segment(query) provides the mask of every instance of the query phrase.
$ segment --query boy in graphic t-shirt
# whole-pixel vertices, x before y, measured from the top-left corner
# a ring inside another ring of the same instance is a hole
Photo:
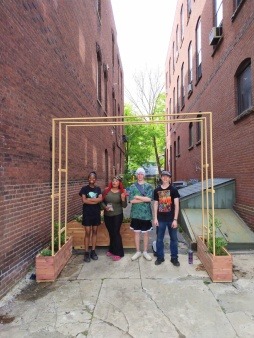
[[[177,221],[179,213],[179,200],[180,196],[177,189],[171,185],[171,173],[168,171],[162,171],[161,178],[162,184],[154,190],[154,223],[157,228],[157,238],[156,242],[157,260],[155,261],[155,265],[160,265],[164,260],[164,236],[167,227],[169,232],[170,240],[171,261],[174,266],[180,266],[178,259],[178,245],[177,230],[178,226]]]

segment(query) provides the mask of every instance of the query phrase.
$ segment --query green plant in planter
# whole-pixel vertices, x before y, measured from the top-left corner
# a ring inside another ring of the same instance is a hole
[[[59,224],[58,222],[55,222],[54,227],[54,249],[55,253],[58,251],[59,247],[59,238],[58,234]],[[65,233],[63,233],[65,232],[61,233],[61,237],[60,239],[61,243],[61,247],[65,242]],[[60,227],[61,229],[65,226],[62,224],[60,224]],[[51,249],[51,244],[50,247]]]
[[[82,214],[80,215],[76,215],[74,216],[74,220],[75,220],[80,223],[82,223],[82,218],[83,218]]]
[[[41,256],[51,256],[52,254],[52,250],[47,248],[45,249],[43,249],[40,253]]]
[[[219,256],[226,255],[226,252],[222,249],[225,248],[227,245],[227,241],[222,237],[216,237],[215,235],[215,255]],[[209,221],[209,233],[210,235],[208,245],[208,252],[213,253],[213,242],[212,231],[213,227],[212,222],[212,218],[210,214]],[[215,218],[214,217],[215,229],[215,234],[217,230],[220,229],[221,225],[221,221],[219,219]]]
[[[55,254],[58,250],[59,248],[59,243],[58,230],[59,226],[57,225],[60,223],[56,222],[54,224],[54,250]],[[40,253],[40,255],[45,256],[51,256],[52,254],[52,243],[50,242],[47,248],[43,249]],[[61,243],[61,247],[64,243],[65,245],[65,233],[61,233],[61,239],[60,237]],[[60,224],[61,228],[62,229],[64,225],[62,223],[61,226]]]

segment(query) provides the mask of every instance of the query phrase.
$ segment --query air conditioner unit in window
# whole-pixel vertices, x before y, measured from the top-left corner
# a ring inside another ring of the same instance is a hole
[[[220,39],[222,35],[222,27],[213,27],[211,31],[210,30],[209,39],[209,44],[212,45],[216,45]]]
[[[188,86],[188,94],[192,92],[193,88],[192,83],[189,83]]]

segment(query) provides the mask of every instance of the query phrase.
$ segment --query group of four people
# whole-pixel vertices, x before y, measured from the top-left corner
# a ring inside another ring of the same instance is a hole
[[[131,206],[130,216],[131,220],[130,227],[134,232],[136,252],[131,258],[133,261],[142,256],[140,245],[140,234],[143,233],[143,257],[147,260],[152,260],[152,257],[148,254],[149,236],[149,232],[153,229],[152,220],[156,228],[157,237],[156,244],[156,254],[157,258],[154,264],[158,265],[164,262],[164,239],[166,228],[168,228],[170,239],[170,243],[171,261],[173,265],[179,266],[178,255],[177,221],[179,213],[179,194],[177,189],[172,186],[171,181],[171,173],[168,171],[162,171],[161,176],[161,184],[154,189],[150,184],[145,181],[145,170],[139,167],[136,172],[137,181],[130,186],[129,199]],[[79,194],[82,198],[83,206],[83,218],[82,223],[85,229],[84,245],[85,247],[84,262],[88,262],[92,259],[97,261],[98,257],[95,251],[96,245],[97,229],[101,222],[101,209],[104,209],[104,221],[109,234],[110,242],[107,254],[112,260],[117,261],[121,259],[124,255],[123,245],[120,230],[123,219],[123,210],[127,205],[127,194],[122,183],[121,177],[117,176],[114,177],[107,188],[102,193],[100,188],[96,184],[97,176],[95,172],[91,172],[88,177],[88,185],[81,188]],[[92,250],[89,252],[90,236],[92,239]],[[153,202],[153,213],[152,210],[152,200]]]

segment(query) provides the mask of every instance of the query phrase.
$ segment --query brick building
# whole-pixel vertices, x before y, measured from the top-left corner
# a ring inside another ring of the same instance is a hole
[[[123,71],[117,41],[117,35],[110,0],[74,0],[70,1],[60,0],[19,0],[0,1],[0,137],[1,152],[0,157],[0,281],[0,298],[27,272],[30,265],[34,264],[34,257],[49,240],[51,236],[51,172],[52,150],[52,118],[75,117],[98,117],[123,115]],[[82,185],[87,184],[87,174],[95,169],[99,177],[99,187],[104,188],[112,174],[123,172],[124,149],[122,142],[122,127],[104,126],[106,127],[72,128],[69,137],[68,218],[81,213],[82,207],[78,193]]]
[[[178,0],[172,33],[169,45],[166,63],[166,70],[167,112],[174,114],[185,113],[196,112],[196,116],[202,116],[202,112],[213,112],[213,141],[214,163],[214,177],[223,178],[234,178],[236,182],[236,201],[234,208],[250,227],[254,230],[254,131],[254,113],[253,109],[254,91],[254,73],[253,69],[254,51],[254,0]],[[199,123],[169,123],[167,130],[168,163],[173,173],[173,180],[181,180],[200,179],[201,175],[200,154],[200,132]]]

